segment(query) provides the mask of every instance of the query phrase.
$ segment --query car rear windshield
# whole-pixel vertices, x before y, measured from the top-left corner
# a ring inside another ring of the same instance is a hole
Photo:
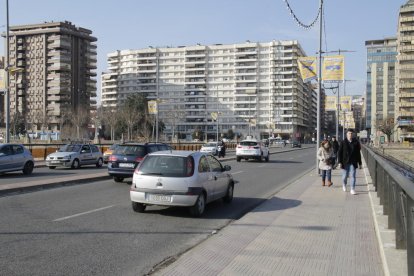
[[[114,150],[113,154],[118,155],[135,156],[140,157],[144,157],[146,154],[145,146],[139,145],[120,145]]]
[[[244,141],[239,143],[241,144],[239,145],[244,146],[257,146],[257,142],[249,141]]]
[[[168,156],[164,156],[155,155],[151,156],[147,156],[142,163],[139,169],[142,175],[158,175],[168,177],[187,177],[192,175],[194,171],[194,161],[192,157]]]

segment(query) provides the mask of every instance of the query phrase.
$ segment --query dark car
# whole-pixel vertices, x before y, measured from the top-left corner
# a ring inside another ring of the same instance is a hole
[[[296,147],[301,148],[301,143],[298,141],[292,141],[291,146],[292,148]]]
[[[172,149],[169,145],[161,143],[125,143],[119,145],[113,152],[110,156],[108,160],[108,174],[113,177],[115,182],[122,182],[125,178],[132,177],[135,169],[145,156],[149,153],[160,151],[170,150]]]

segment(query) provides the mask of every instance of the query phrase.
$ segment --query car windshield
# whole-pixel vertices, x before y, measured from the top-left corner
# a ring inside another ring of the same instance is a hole
[[[114,144],[110,146],[109,149],[111,150],[115,150],[119,145],[120,144]]]
[[[122,155],[132,156],[143,157],[146,155],[145,148],[144,146],[140,145],[120,145],[114,150],[113,154]]]
[[[155,155],[153,156],[147,156],[142,163],[139,170],[142,175],[161,175],[167,177],[186,177],[188,168],[187,164],[188,157]]]
[[[239,145],[244,146],[257,146],[257,142],[251,141],[243,141],[239,143],[241,144]]]
[[[218,145],[215,143],[206,143],[206,145],[205,143],[203,147],[215,147]]]
[[[81,145],[75,144],[67,144],[69,145],[65,145],[58,150],[60,152],[79,152],[81,147]]]

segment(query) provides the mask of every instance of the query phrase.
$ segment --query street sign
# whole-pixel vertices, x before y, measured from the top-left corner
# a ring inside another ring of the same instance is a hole
[[[157,106],[157,101],[153,100],[149,101],[148,102],[148,106],[149,114],[150,114],[154,115],[158,113]]]

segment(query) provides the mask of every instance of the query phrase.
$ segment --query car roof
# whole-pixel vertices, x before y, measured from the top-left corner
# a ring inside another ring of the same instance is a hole
[[[254,139],[248,139],[240,141],[241,142],[260,142],[258,140]]]
[[[125,142],[120,144],[118,144],[122,146],[123,145],[143,145],[141,146],[150,145],[166,145],[168,144],[162,143],[148,142],[148,143],[132,142]]]
[[[196,152],[192,151],[176,150],[168,150],[166,151],[159,151],[148,154],[151,155],[164,155],[174,156],[187,157],[191,155],[196,155],[194,156],[202,155],[206,155],[202,153],[197,151]]]

